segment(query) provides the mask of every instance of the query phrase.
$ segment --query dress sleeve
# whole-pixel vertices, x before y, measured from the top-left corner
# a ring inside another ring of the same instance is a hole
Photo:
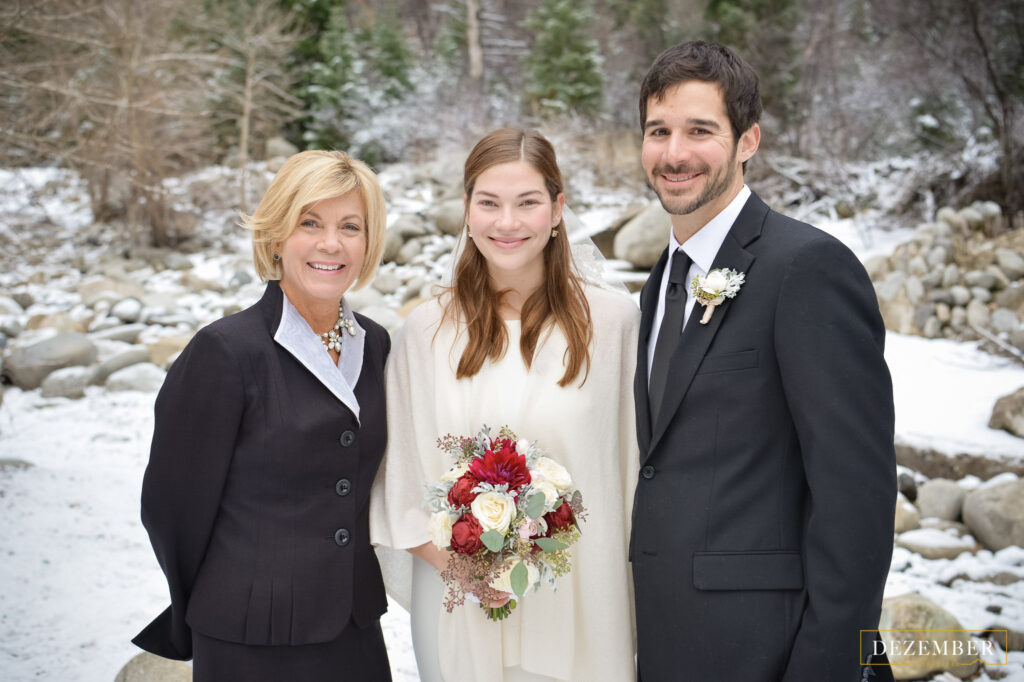
[[[216,331],[205,328],[197,334],[172,366],[156,399],[154,431],[149,461],[143,480],[141,503],[142,521],[169,586],[172,606],[133,640],[140,647],[169,658],[186,659],[191,658],[191,633],[185,622],[185,613],[197,574],[204,558],[217,514],[245,405],[245,394],[242,375],[228,345]]]
[[[407,549],[421,545],[429,540],[427,529],[429,513],[423,506],[425,476],[424,457],[431,457],[437,437],[433,403],[443,397],[435,395],[431,350],[432,332],[422,324],[422,316],[413,314],[407,322],[390,354],[386,369],[388,444],[371,492],[370,522],[372,543],[398,549]]]

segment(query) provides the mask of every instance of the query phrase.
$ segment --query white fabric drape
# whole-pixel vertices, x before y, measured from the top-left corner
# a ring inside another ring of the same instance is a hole
[[[527,594],[509,618],[497,624],[487,620],[477,605],[469,603],[448,614],[434,596],[441,675],[446,681],[476,680],[503,681],[503,668],[515,668],[563,681],[628,680],[635,678],[632,591],[627,559],[629,523],[638,466],[632,386],[639,318],[635,304],[626,296],[592,287],[585,288],[594,324],[590,373],[584,385],[559,386],[567,343],[557,327],[544,337],[528,372],[519,353],[519,321],[507,322],[511,345],[502,360],[486,363],[476,377],[455,381],[455,368],[467,340],[450,324],[440,327],[441,305],[435,299],[411,313],[389,359],[387,377],[389,443],[375,482],[371,504],[371,542],[400,550],[427,543],[428,510],[422,506],[425,482],[437,482],[451,463],[435,445],[443,434],[472,435],[485,423],[494,430],[508,424],[521,438],[533,440],[570,471],[589,511],[581,539],[573,548],[573,571],[559,580],[557,592],[545,583],[538,592]],[[385,578],[391,594],[408,605],[411,571],[397,579],[385,560]],[[421,599],[413,595],[412,608],[423,608]]]

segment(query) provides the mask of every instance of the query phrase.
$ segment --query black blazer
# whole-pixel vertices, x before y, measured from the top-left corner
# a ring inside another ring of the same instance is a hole
[[[650,415],[647,393],[648,342],[667,254],[663,254],[641,293],[642,314],[635,392],[641,470],[636,491],[630,552],[635,583],[639,672],[644,682],[699,680],[854,682],[865,672],[859,664],[860,630],[878,628],[882,593],[891,558],[895,499],[894,416],[891,379],[883,357],[884,330],[872,284],[858,260],[843,244],[825,233],[772,211],[754,194],[747,201],[716,256],[712,268],[732,268],[747,275],[737,295],[717,308],[706,326],[699,323],[704,309],[696,303],[672,361],[661,415]]]
[[[173,364],[156,400],[154,437],[142,493],[142,519],[169,585],[172,604],[133,640],[139,647],[167,658],[191,658],[191,629],[220,640],[253,645],[298,645],[334,640],[352,620],[361,627],[374,623],[387,608],[378,562],[369,542],[368,519],[370,488],[387,441],[383,371],[391,343],[386,330],[366,317],[356,316],[366,333],[363,362],[355,392],[360,408],[360,420],[274,338],[281,317],[283,296],[277,281],[270,281],[261,300],[253,307],[215,322],[200,330]]]

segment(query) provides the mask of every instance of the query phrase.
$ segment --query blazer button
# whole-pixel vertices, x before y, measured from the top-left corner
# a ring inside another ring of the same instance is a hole
[[[656,471],[654,467],[650,465],[647,465],[642,468],[640,473],[642,477],[649,480],[655,478]]]
[[[341,446],[345,447],[349,447],[355,443],[356,437],[354,432],[350,430],[346,430],[341,436],[339,440]]]
[[[351,483],[347,478],[342,478],[337,481],[335,489],[338,496],[346,496],[350,493],[351,489]]]
[[[334,535],[334,539],[336,543],[339,547],[345,547],[350,543],[351,537],[349,530],[344,528],[340,528],[342,529],[338,529]]]

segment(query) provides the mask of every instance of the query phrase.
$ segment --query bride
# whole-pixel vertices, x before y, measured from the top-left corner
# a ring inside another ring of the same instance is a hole
[[[587,284],[575,272],[563,218],[563,183],[552,145],[536,131],[502,128],[483,137],[468,156],[464,173],[466,240],[451,285],[438,297],[414,310],[389,358],[387,374],[388,446],[372,492],[371,539],[374,544],[410,551],[414,557],[412,575],[412,636],[422,681],[492,680],[496,682],[634,680],[633,618],[627,560],[628,526],[638,465],[632,391],[639,312],[629,297]],[[436,446],[439,435],[473,435],[484,424],[496,429],[506,424],[521,437],[533,440],[570,471],[589,511],[581,538],[572,548],[573,571],[559,580],[556,592],[547,584],[523,597],[507,619],[493,623],[470,601],[448,614],[441,603],[445,587],[439,576],[451,553],[428,542],[428,510],[422,506],[425,482],[437,482],[452,463]]]

